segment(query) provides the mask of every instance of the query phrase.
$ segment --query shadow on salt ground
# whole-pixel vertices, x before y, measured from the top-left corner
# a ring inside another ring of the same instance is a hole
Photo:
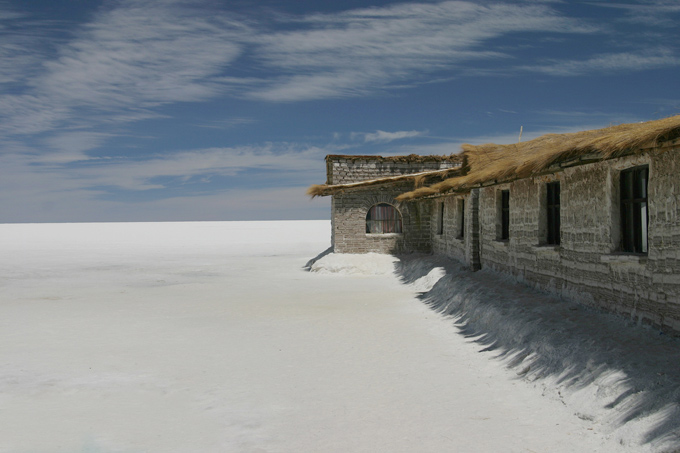
[[[523,379],[542,387],[544,394],[559,399],[579,417],[600,424],[626,446],[645,445],[655,451],[680,451],[680,340],[660,333],[652,328],[635,325],[619,316],[606,313],[548,295],[489,271],[471,272],[455,262],[442,256],[400,256],[395,270],[403,283],[414,284],[437,268],[443,276],[428,291],[419,293],[419,298],[435,311],[454,318],[457,329],[469,340],[483,346],[483,351],[492,351]]]

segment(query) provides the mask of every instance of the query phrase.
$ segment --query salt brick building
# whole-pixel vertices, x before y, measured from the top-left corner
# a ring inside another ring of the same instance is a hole
[[[335,253],[431,253],[444,255],[466,264],[471,270],[488,269],[513,277],[539,289],[592,306],[627,315],[632,318],[680,335],[680,116],[642,123],[628,124],[570,134],[549,134],[527,142],[509,145],[463,145],[463,153],[450,156],[327,156],[327,183],[309,188],[311,196],[331,196],[332,242]]]

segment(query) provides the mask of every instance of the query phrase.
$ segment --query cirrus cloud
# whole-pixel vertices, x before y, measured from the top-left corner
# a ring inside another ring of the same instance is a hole
[[[364,142],[369,143],[386,143],[398,140],[416,137],[426,135],[428,131],[418,131],[414,130],[410,131],[403,131],[389,132],[378,130],[374,133],[368,133],[362,134],[364,138]]]

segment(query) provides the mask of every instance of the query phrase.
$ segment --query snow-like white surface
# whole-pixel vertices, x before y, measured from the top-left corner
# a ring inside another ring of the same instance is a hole
[[[117,452],[608,452],[646,450],[650,445],[622,445],[597,420],[575,416],[573,408],[522,379],[492,352],[480,352],[479,336],[467,338],[453,326],[452,319],[436,313],[416,296],[426,291],[435,292],[449,276],[444,266],[434,266],[401,281],[389,268],[400,265],[391,257],[327,255],[311,265],[318,272],[306,272],[306,263],[329,246],[329,221],[233,222],[126,224],[0,225],[0,452],[24,453]]]

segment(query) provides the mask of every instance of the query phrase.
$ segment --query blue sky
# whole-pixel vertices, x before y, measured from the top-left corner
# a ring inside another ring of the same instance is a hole
[[[615,1],[510,1],[398,2],[383,0],[228,0],[0,0],[0,222],[163,221],[177,220],[328,219],[329,200],[310,200],[303,194],[308,185],[325,181],[325,154],[452,154],[464,143],[515,143],[521,126],[525,140],[550,132],[566,132],[661,118],[680,113],[680,4],[677,0]]]

